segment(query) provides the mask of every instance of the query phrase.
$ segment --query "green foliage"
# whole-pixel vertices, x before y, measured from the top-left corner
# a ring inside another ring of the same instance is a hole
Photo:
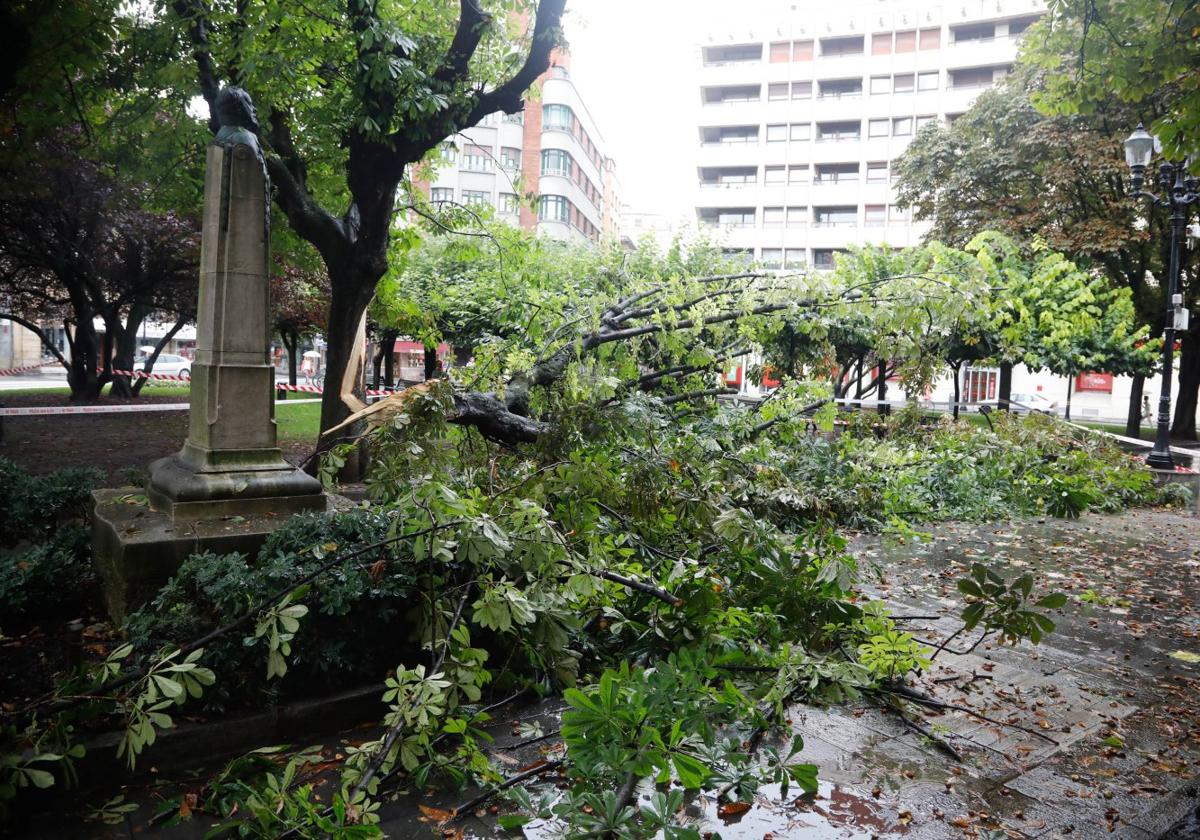
[[[893,529],[916,523],[950,520],[985,521],[1028,515],[1078,516],[1083,510],[1114,511],[1128,507],[1169,501],[1169,494],[1156,488],[1149,471],[1119,450],[1095,437],[1080,437],[1077,432],[1043,416],[992,415],[993,428],[924,416],[913,408],[886,419],[866,414],[851,415],[847,433],[832,442],[818,438],[798,441],[760,472],[755,495],[761,510],[802,518],[825,513],[855,528]],[[864,427],[855,424],[859,420],[872,422]],[[881,424],[882,438],[872,427]]]
[[[1200,8],[1194,3],[1178,3],[1167,0],[1053,0],[1048,5],[1048,16],[1028,34],[1020,60],[1046,71],[1046,89],[1034,101],[1048,112],[1091,114],[1113,99],[1130,103],[1157,100],[1155,108],[1146,112],[1157,116],[1150,127],[1178,157],[1200,150],[1200,96],[1196,83],[1196,41],[1200,34]]]
[[[270,597],[297,582],[341,547],[368,544],[385,538],[392,520],[383,512],[358,510],[338,515],[306,514],[295,517],[271,535],[253,563],[242,555],[196,555],[186,560],[154,601],[128,617],[124,628],[143,655],[164,646],[182,644],[241,614],[250,605],[262,610],[257,622],[245,637],[225,637],[210,644],[205,662],[223,678],[205,702],[239,706],[271,703],[280,687],[298,695],[346,685],[346,680],[374,680],[394,657],[398,640],[416,645],[407,626],[411,618],[407,599],[415,584],[410,570],[392,564],[393,553],[385,549],[319,579],[307,590],[273,602]]]
[[[967,632],[981,625],[986,631],[998,631],[1002,641],[1015,642],[1021,639],[1028,639],[1036,644],[1056,627],[1054,622],[1044,614],[1031,608],[1056,609],[1066,605],[1067,597],[1064,593],[1053,593],[1031,602],[1034,584],[1033,575],[1026,573],[1007,583],[997,571],[976,562],[971,568],[969,577],[959,579],[958,588],[969,602],[961,615]]]
[[[37,542],[50,535],[60,521],[83,518],[90,493],[104,476],[101,471],[93,467],[68,468],[42,476],[30,475],[5,458],[0,458],[0,547],[9,547],[21,541]]]
[[[0,627],[12,632],[15,624],[21,626],[76,612],[95,582],[92,563],[90,534],[84,527],[71,523],[58,529],[43,542],[25,550],[0,551]]]

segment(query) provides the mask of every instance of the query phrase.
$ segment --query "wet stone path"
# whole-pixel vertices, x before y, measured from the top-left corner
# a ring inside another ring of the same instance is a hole
[[[710,793],[688,803],[686,816],[707,837],[729,840],[782,840],[789,838],[1040,838],[1119,838],[1131,840],[1200,838],[1200,625],[1200,518],[1172,512],[1138,511],[1120,515],[982,525],[939,525],[928,541],[891,546],[876,536],[861,535],[850,544],[861,565],[867,593],[886,599],[913,635],[936,645],[960,626],[955,616],[964,606],[956,584],[975,562],[986,562],[1008,577],[1031,571],[1037,580],[1035,592],[1062,591],[1070,600],[1053,615],[1058,629],[1039,645],[998,646],[989,640],[964,653],[976,640],[962,633],[914,687],[952,708],[906,708],[926,734],[914,731],[898,715],[871,704],[825,709],[799,705],[790,710],[789,724],[806,742],[799,759],[818,765],[821,790],[813,797],[781,796],[777,786],[766,786],[747,812],[723,819]],[[471,795],[445,793],[430,797],[402,796],[381,807],[384,832],[392,838],[514,837],[497,826],[495,801],[450,826],[436,820]],[[495,759],[517,772],[562,750],[554,738],[561,702],[551,700],[494,721]],[[201,838],[213,820],[192,820],[172,828],[148,827],[140,817],[127,825],[64,835],[46,825],[49,836]],[[326,742],[331,768],[349,743],[362,742],[371,732],[362,730]],[[558,826],[533,822],[524,828],[528,838],[558,837]],[[143,797],[147,817],[161,793]],[[790,733],[771,736],[786,751]]]

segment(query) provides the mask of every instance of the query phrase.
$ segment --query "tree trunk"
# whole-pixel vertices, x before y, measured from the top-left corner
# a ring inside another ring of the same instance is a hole
[[[135,305],[131,310],[124,325],[118,316],[106,320],[106,337],[111,336],[111,343],[114,349],[113,358],[113,370],[133,371],[138,343],[138,332],[147,313],[140,307]],[[109,395],[129,398],[135,396],[134,384],[131,376],[114,374]]]
[[[1010,362],[1001,362],[999,369],[998,398],[997,404],[999,409],[1004,411],[1008,411],[1010,407],[1012,382],[1013,364]]]
[[[1068,388],[1065,407],[1064,420],[1071,421],[1071,405],[1073,390],[1073,376],[1068,373],[1067,378]]]
[[[890,412],[890,406],[886,404],[887,382],[887,364],[886,360],[880,359],[878,365],[878,397],[879,402],[877,410],[880,415],[887,416]]]
[[[1142,403],[1144,391],[1145,375],[1137,374],[1132,377],[1125,432],[1128,437],[1141,438],[1142,410]]]
[[[99,370],[101,363],[98,333],[95,330],[90,311],[76,316],[75,329],[66,331],[71,352],[71,357],[68,372],[68,382],[71,402],[94,402],[98,400],[101,390],[108,380]]]
[[[1200,393],[1200,334],[1196,329],[1192,329],[1182,335],[1178,382],[1179,386],[1171,429],[1171,438],[1190,441],[1197,439],[1197,400]]]
[[[955,420],[959,420],[959,410],[961,391],[960,372],[961,364],[951,365],[953,373],[954,384],[953,395],[953,402],[952,415]]]
[[[395,346],[397,338],[396,334],[392,332],[387,332],[383,339],[384,383],[387,388],[392,388],[396,385],[395,378]]]
[[[328,340],[326,351],[320,427],[323,431],[337,426],[350,416],[352,409],[343,401],[341,390],[349,366],[355,357],[360,323],[373,293],[375,282],[353,275],[339,278],[331,269],[331,293],[326,335]],[[361,477],[363,464],[358,453],[351,453],[339,478],[345,481],[356,481]],[[316,449],[322,453],[354,436],[354,428],[341,435],[319,438]],[[320,458],[313,458],[308,469],[315,472]],[[361,381],[354,385],[355,392],[362,398]],[[355,272],[351,266],[341,272]]]
[[[428,381],[437,377],[439,372],[439,365],[436,346],[431,348],[427,344],[423,349],[424,373],[424,380]]]
[[[384,349],[382,339],[376,345],[376,349],[372,359],[372,388],[379,389],[381,382],[381,371],[384,355]]]

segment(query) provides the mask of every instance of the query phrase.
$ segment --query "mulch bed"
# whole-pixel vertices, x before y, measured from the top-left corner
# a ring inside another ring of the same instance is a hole
[[[111,486],[140,484],[151,461],[178,451],[187,435],[188,412],[182,411],[163,412],[17,417],[1,418],[0,456],[9,459],[30,473],[43,474],[67,467],[96,466],[105,472],[106,478],[102,483]],[[0,391],[0,405],[8,407],[71,405],[66,394],[5,394]],[[186,403],[187,397],[176,394],[154,394],[151,388],[133,401],[106,397],[98,404]],[[285,458],[293,463],[301,463],[311,452],[311,443],[291,442],[282,445]]]

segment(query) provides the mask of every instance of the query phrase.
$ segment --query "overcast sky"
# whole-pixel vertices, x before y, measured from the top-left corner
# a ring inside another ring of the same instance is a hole
[[[625,201],[635,210],[661,212],[675,221],[681,216],[692,218],[691,200],[695,179],[697,87],[699,33],[721,23],[732,6],[746,6],[726,0],[568,0],[565,30],[571,53],[571,75],[605,139],[605,151],[615,159]]]

